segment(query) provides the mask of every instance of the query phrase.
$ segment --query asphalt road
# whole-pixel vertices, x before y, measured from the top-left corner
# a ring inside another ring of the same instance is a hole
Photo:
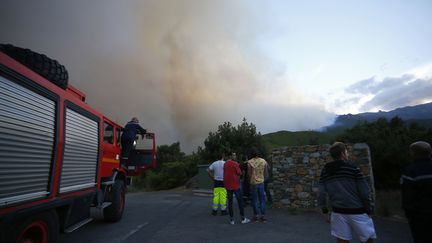
[[[261,242],[314,242],[318,243],[337,242],[330,234],[329,226],[318,212],[300,212],[294,213],[279,209],[268,209],[268,223],[251,223],[243,225],[239,223],[238,210],[235,210],[236,224],[231,226],[228,222],[228,216],[211,216],[211,196],[196,196],[187,191],[164,191],[159,192],[127,193],[125,212],[121,221],[117,223],[104,223],[100,212],[93,211],[94,221],[69,234],[61,234],[60,243],[82,243],[86,242],[121,243],[161,242]],[[379,218],[375,218],[375,222],[378,238],[375,242],[407,243],[411,242],[408,224]],[[245,207],[246,216],[251,217],[252,211],[251,207]],[[359,242],[356,238],[353,242]]]

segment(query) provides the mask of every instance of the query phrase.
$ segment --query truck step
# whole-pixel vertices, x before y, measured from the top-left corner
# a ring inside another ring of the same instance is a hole
[[[88,218],[75,224],[71,226],[64,230],[66,231],[63,232],[67,233],[70,233],[81,227],[86,224],[92,221],[94,219],[92,218]]]
[[[96,207],[96,208],[100,210],[105,208],[111,205],[113,203],[111,202],[103,202],[102,204]]]

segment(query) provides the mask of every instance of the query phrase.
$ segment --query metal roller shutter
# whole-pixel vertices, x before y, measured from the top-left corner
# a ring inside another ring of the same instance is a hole
[[[60,189],[60,193],[78,190],[86,188],[94,187],[96,183],[96,177],[98,158],[98,145],[99,141],[98,130],[98,122],[86,117],[83,115],[68,108],[66,110],[65,137],[65,142],[64,153],[61,177]]]
[[[39,198],[47,196],[49,191],[50,170],[53,158],[55,123],[55,112],[56,106],[54,101],[36,93],[18,84],[0,76],[0,206],[27,200]]]

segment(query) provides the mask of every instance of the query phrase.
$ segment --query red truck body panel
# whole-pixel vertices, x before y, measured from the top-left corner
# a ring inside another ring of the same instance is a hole
[[[61,155],[64,148],[64,119],[59,119],[58,132],[56,140],[57,145],[55,153],[61,156],[56,156],[55,164],[53,168],[55,169],[52,180],[50,193],[48,198],[22,203],[8,207],[4,207],[0,208],[0,216],[4,214],[12,212],[16,210],[49,202],[57,198],[63,198],[87,193],[99,189],[101,184],[101,178],[111,176],[114,169],[118,169],[119,165],[120,145],[116,143],[113,145],[106,145],[103,139],[104,129],[103,122],[109,122],[117,130],[121,130],[122,126],[114,122],[103,115],[84,102],[85,98],[85,94],[70,85],[66,90],[62,89],[8,56],[0,52],[0,64],[1,64],[33,81],[39,85],[51,91],[59,96],[59,101],[58,105],[59,117],[65,117],[65,101],[71,102],[100,119],[99,132],[103,136],[99,136],[99,154],[97,182],[94,188],[80,190],[68,193],[59,193],[59,186],[63,158]],[[114,139],[120,139],[115,136],[118,133],[114,132]]]

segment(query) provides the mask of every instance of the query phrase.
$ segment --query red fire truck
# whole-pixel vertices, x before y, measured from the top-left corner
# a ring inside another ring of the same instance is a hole
[[[121,150],[120,141],[122,126],[90,107],[85,101],[85,94],[68,84],[68,74],[65,68],[56,61],[38,53],[29,50],[2,44],[0,48],[0,242],[56,242],[60,232],[71,232],[91,221],[90,208],[95,207],[103,211],[104,219],[111,222],[115,222],[121,219],[124,210],[126,189],[130,181],[130,176],[141,174],[144,170],[154,168],[156,164],[155,134],[149,133],[143,138],[150,142],[150,147],[133,150],[125,168],[121,168],[119,164]]]

